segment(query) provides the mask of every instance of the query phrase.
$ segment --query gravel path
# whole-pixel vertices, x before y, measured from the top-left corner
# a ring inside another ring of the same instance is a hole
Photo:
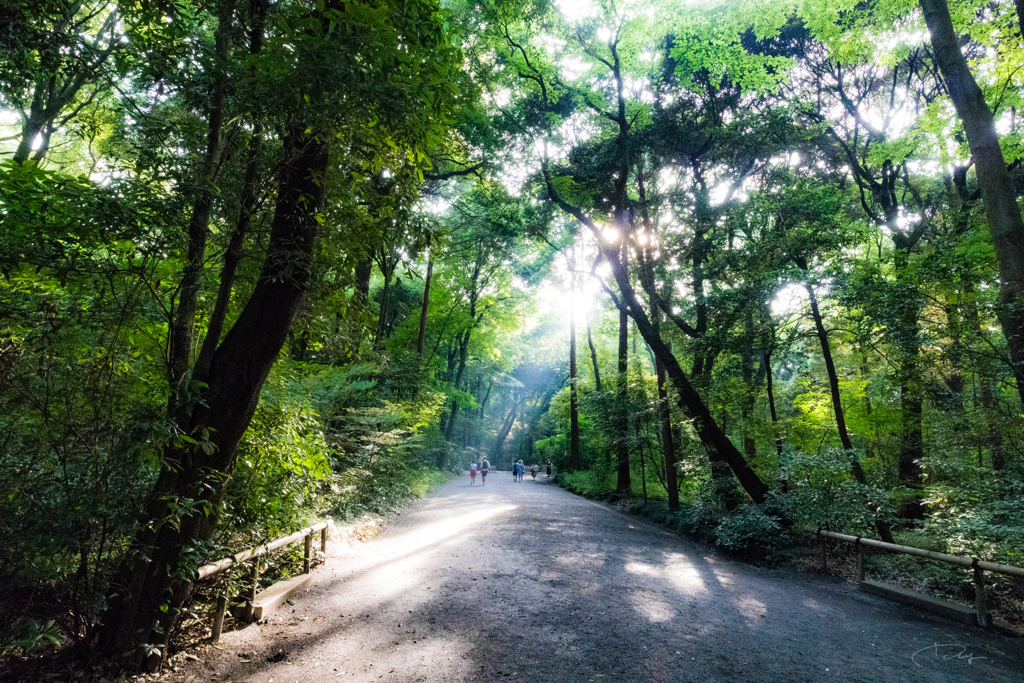
[[[520,681],[524,682],[729,681],[819,681],[1024,682],[1024,642],[984,633],[858,592],[853,586],[786,570],[763,570],[725,560],[711,550],[547,484],[544,476],[515,485],[507,472],[495,472],[484,488],[469,485],[468,474],[411,507],[374,541],[331,543],[328,564],[316,571],[311,590],[265,623],[227,634],[199,680],[294,681]]]

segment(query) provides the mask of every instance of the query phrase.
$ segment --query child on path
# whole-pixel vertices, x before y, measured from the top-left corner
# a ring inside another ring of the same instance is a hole
[[[537,464],[533,464],[531,467],[531,471],[532,477],[535,481],[538,473],[540,468]]]
[[[486,482],[486,477],[489,471],[490,465],[489,461],[485,458],[481,461],[479,470],[481,475],[482,482],[482,486],[485,486]]]
[[[474,485],[477,472],[477,466],[475,462],[471,462],[469,466],[469,470],[471,481],[471,486]]]

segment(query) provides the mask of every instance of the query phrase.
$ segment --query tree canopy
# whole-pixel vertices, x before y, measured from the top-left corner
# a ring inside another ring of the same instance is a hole
[[[1024,501],[1024,220],[1024,152],[1018,113],[1024,93],[1024,20],[1013,3],[750,0],[678,2],[467,0],[183,0],[168,4],[119,0],[0,0],[0,531],[0,573],[10,585],[40,587],[69,607],[58,635],[132,667],[159,666],[198,599],[194,570],[226,549],[286,532],[320,514],[347,520],[382,513],[483,456],[495,466],[552,461],[564,486],[587,495],[660,501],[686,531],[749,556],[808,524],[1020,565]]]

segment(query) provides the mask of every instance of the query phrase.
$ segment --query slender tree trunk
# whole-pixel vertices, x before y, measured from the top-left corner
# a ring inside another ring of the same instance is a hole
[[[897,240],[894,261],[894,267],[903,295],[896,304],[898,317],[901,323],[896,333],[900,391],[901,435],[898,464],[898,476],[902,486],[919,492],[923,491],[923,473],[920,463],[923,457],[923,385],[920,366],[920,351],[919,316],[921,305],[915,284],[908,281],[909,247],[900,245],[901,240]],[[901,512],[902,516],[914,519],[922,519],[926,512],[918,494],[915,501],[907,502]]]
[[[744,385],[744,393],[741,403],[742,439],[744,454],[748,462],[752,463],[756,462],[756,443],[753,431],[753,415],[756,397],[754,383],[753,339],[754,335],[753,312],[749,309],[746,315],[745,324],[744,345],[741,351],[741,372]]]
[[[857,482],[862,485],[867,485],[867,480],[860,463],[855,454],[845,421],[845,414],[842,406],[839,382],[834,362],[832,356],[827,331],[824,327],[814,289],[809,283],[805,287],[809,295],[811,310],[825,363],[828,376],[832,402],[841,443],[849,459],[852,474]],[[888,523],[876,516],[876,525],[883,541],[890,543],[894,542]]]
[[[671,421],[671,414],[668,397],[666,372],[664,363],[655,356],[654,361],[656,373],[658,404],[665,471],[665,485],[668,496],[669,508],[671,512],[677,512],[679,508],[679,501],[674,438]],[[655,333],[660,334],[661,313],[655,303],[655,294],[651,294],[651,318]]]
[[[515,422],[516,415],[518,410],[519,404],[513,401],[513,405],[500,430],[497,436],[495,444],[494,457],[495,462],[500,462],[503,445],[509,434]]]
[[[184,444],[165,452],[165,463],[146,505],[145,519],[121,568],[111,582],[113,594],[98,641],[105,653],[138,662],[145,644],[164,645],[190,589],[180,577],[188,574],[190,557],[182,554],[196,542],[210,539],[219,521],[217,514],[226,485],[235,466],[238,445],[252,418],[264,383],[283,346],[307,286],[318,226],[315,217],[323,201],[328,157],[328,145],[304,133],[305,124],[300,123],[285,136],[285,150],[292,160],[282,168],[277,204],[262,272],[252,295],[214,355],[207,384],[181,428],[199,444]]]
[[[602,393],[602,387],[598,363],[595,346],[592,339],[591,326],[588,319],[586,328],[587,330],[587,337],[595,379],[595,388],[598,393]]]
[[[616,425],[617,483],[616,487],[617,491],[624,493],[631,491],[631,479],[627,430],[628,430],[628,319],[626,311],[622,309],[619,318],[617,395],[616,408]]]
[[[666,486],[668,492],[669,506],[670,511],[675,512],[679,510],[679,499],[674,438],[672,429],[670,408],[668,400],[667,383],[665,365],[661,360],[656,358],[656,370],[657,374],[659,407],[664,455]]]
[[[578,378],[577,371],[576,335],[574,295],[570,307],[570,446],[569,469],[574,470],[579,470],[583,468],[580,444],[577,382]]]
[[[422,360],[424,345],[426,326],[433,266],[433,259],[429,257],[427,271],[424,286],[422,307],[421,311],[417,344],[417,356]]]
[[[381,271],[384,278],[384,285],[380,310],[375,338],[375,347],[382,347],[385,337],[385,332],[387,325],[387,315],[389,307],[390,290],[393,271],[392,262],[393,256],[389,253],[382,252],[380,262]]]
[[[999,289],[997,314],[1007,341],[1020,398],[1024,403],[1024,223],[1002,152],[992,113],[964,58],[952,22],[946,0],[919,0],[931,36],[933,52],[953,104],[963,124],[975,165],[990,233],[999,267]]]
[[[458,352],[459,356],[459,361],[455,379],[453,385],[456,390],[461,390],[462,386],[462,381],[468,358],[468,348],[471,336],[471,330],[466,329],[460,337]],[[459,404],[457,400],[453,400],[448,421],[446,426],[445,437],[447,441],[451,442],[454,435],[456,420],[459,410]]]
[[[482,419],[484,418],[484,412],[492,390],[493,386],[493,381],[489,382],[487,390],[480,404],[479,418]]]
[[[763,356],[763,362],[766,369],[766,388],[771,421],[773,426],[774,436],[780,474],[780,483],[783,494],[788,491],[788,476],[784,461],[784,457],[783,440],[781,435],[774,394],[774,381],[773,374],[770,363],[770,354],[766,352]]]

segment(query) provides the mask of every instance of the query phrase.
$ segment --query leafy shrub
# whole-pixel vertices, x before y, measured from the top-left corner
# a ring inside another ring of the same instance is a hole
[[[614,489],[613,477],[609,473],[602,471],[581,470],[570,472],[558,471],[555,481],[558,485],[575,494],[590,498],[598,498],[608,493]]]
[[[881,509],[890,520],[892,515],[885,493],[876,488],[859,484],[851,477],[849,455],[841,449],[831,448],[816,454],[799,452],[791,454],[787,468],[790,490],[788,494],[776,496],[775,502],[793,521],[796,526],[822,526],[834,531],[856,535],[872,536],[876,535],[874,510]]]
[[[777,518],[766,514],[758,505],[742,505],[724,517],[714,532],[716,545],[726,548],[730,552],[747,560],[758,560],[773,563],[778,560],[778,553],[784,546],[783,530]]]
[[[716,531],[722,519],[722,513],[718,505],[714,503],[712,499],[701,497],[693,505],[683,506],[679,514],[680,519],[679,528],[685,534],[703,542],[711,542],[715,540]]]

